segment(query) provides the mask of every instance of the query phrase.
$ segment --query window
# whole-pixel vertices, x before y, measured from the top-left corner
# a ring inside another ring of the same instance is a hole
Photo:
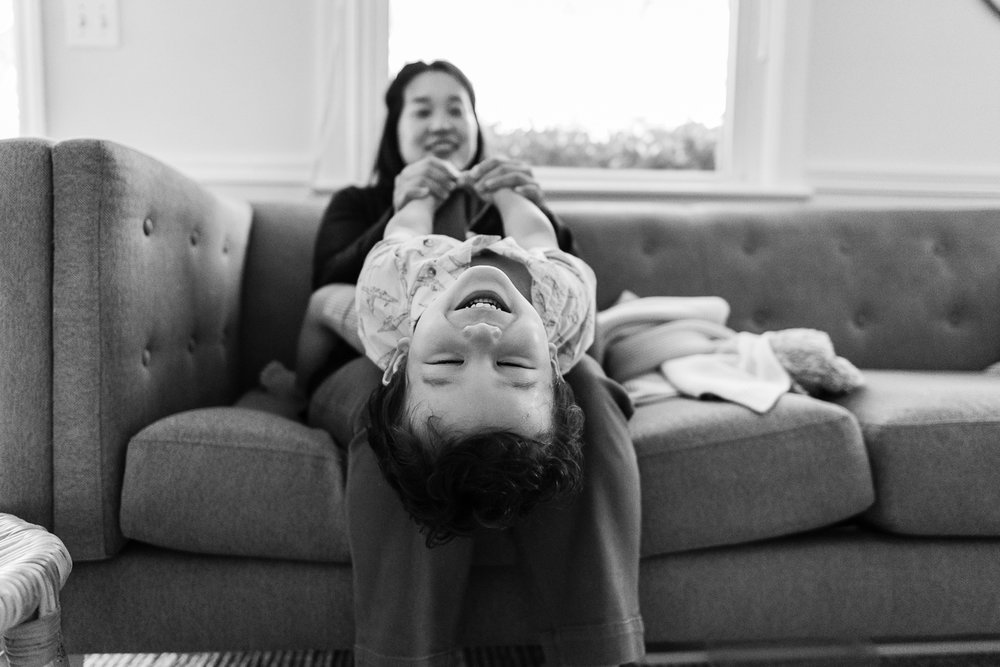
[[[480,116],[492,147],[528,159],[548,196],[584,194],[591,196],[801,196],[802,117],[810,4],[786,0],[528,0],[329,0],[320,4],[319,25],[334,28],[320,33],[321,51],[321,143],[314,183],[318,190],[330,190],[351,182],[368,182],[384,115],[383,95],[391,75],[407,60],[446,57],[467,72],[476,86]],[[616,92],[586,101],[565,101],[589,88]],[[679,90],[666,102],[656,96],[670,85]],[[663,64],[678,60],[685,66],[671,75]],[[543,56],[519,55],[535,42]],[[638,83],[626,79],[627,65],[635,65]],[[704,37],[684,42],[696,25]],[[608,35],[633,35],[632,40],[611,40]],[[464,24],[477,26],[463,33],[452,26]],[[684,56],[670,50],[683,42]],[[513,94],[504,80],[518,83]],[[505,46],[488,45],[490,39],[499,39]],[[431,19],[433,28],[416,29]],[[509,63],[498,74],[495,63]]]
[[[388,77],[392,77],[407,61],[449,59],[463,69],[476,87],[480,120],[489,145],[499,153],[523,159],[536,166],[625,169],[715,170],[715,152],[725,112],[730,25],[729,0],[506,0],[502,5],[464,0],[391,0],[389,10]],[[482,26],[478,29],[439,30],[444,15],[449,26]]]

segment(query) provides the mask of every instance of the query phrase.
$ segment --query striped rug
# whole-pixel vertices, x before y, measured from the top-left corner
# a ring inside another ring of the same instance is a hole
[[[871,647],[862,650],[841,648],[807,651],[771,651],[733,652],[727,650],[699,652],[652,652],[639,664],[644,667],[971,667],[997,667],[1000,663],[1000,653],[990,650],[971,650],[967,652],[947,648],[918,653]],[[351,651],[301,651],[246,652],[107,654],[87,654],[83,660],[84,667],[354,667]],[[464,667],[542,667],[545,659],[539,646],[466,648],[462,655]]]
[[[283,651],[188,653],[100,654],[88,654],[84,656],[83,667],[353,667],[353,657],[350,651],[294,651]],[[544,664],[544,659],[541,648],[537,646],[503,647],[469,648],[463,650],[464,663],[468,667],[535,667]]]

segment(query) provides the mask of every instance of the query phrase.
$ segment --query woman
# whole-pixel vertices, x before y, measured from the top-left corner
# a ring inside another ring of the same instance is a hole
[[[627,424],[632,409],[622,388],[607,378],[594,360],[587,357],[565,376],[585,414],[583,490],[568,503],[538,508],[511,531],[534,598],[534,620],[549,664],[618,664],[635,660],[643,654],[643,632],[637,597],[640,523],[638,473]],[[536,204],[552,222],[563,250],[572,251],[571,236],[546,207],[529,168],[507,160],[486,157],[471,82],[452,63],[408,63],[386,91],[387,114],[371,187],[349,187],[336,194],[325,212],[316,243],[313,286],[356,281],[367,252],[380,240],[389,217],[410,199],[430,196],[442,202],[440,232],[464,237],[466,228],[478,233],[503,235],[502,220],[489,202],[495,190],[509,186]],[[390,487],[384,482],[362,429],[349,444],[347,515],[353,566],[356,628],[355,663],[361,665],[452,665],[461,630],[465,592],[472,563],[473,539],[457,539],[431,550]],[[338,371],[323,384],[348,383],[353,392],[374,388],[382,376],[371,362],[359,358]],[[463,196],[469,184],[478,196]]]

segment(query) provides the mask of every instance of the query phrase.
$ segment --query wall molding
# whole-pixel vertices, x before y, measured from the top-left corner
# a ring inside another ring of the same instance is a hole
[[[315,164],[315,157],[312,153],[294,154],[262,154],[248,155],[228,154],[158,154],[158,159],[197,181],[207,185],[306,187],[310,184]]]
[[[958,198],[978,198],[991,199],[1000,198],[1000,165],[990,165],[972,168],[967,165],[925,165],[879,164],[846,161],[842,162],[819,162],[808,164],[805,170],[805,180],[810,184],[817,195],[858,196],[924,197],[953,199]]]

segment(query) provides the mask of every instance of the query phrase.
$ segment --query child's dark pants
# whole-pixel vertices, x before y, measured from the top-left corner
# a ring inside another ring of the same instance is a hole
[[[530,589],[533,615],[548,664],[621,664],[643,656],[643,628],[637,603],[640,535],[640,496],[637,463],[627,424],[632,409],[622,387],[607,378],[595,360],[585,356],[566,376],[585,415],[584,448],[584,479],[582,491],[568,503],[540,507],[511,531]],[[407,515],[394,491],[384,481],[363,431],[350,443],[347,488],[347,516],[353,567],[356,631],[355,664],[359,666],[442,666],[455,664],[475,540],[460,538],[429,550],[415,523]],[[370,361],[358,360],[352,364],[370,364],[372,388],[382,375]],[[358,390],[356,367],[352,375],[353,389]]]

